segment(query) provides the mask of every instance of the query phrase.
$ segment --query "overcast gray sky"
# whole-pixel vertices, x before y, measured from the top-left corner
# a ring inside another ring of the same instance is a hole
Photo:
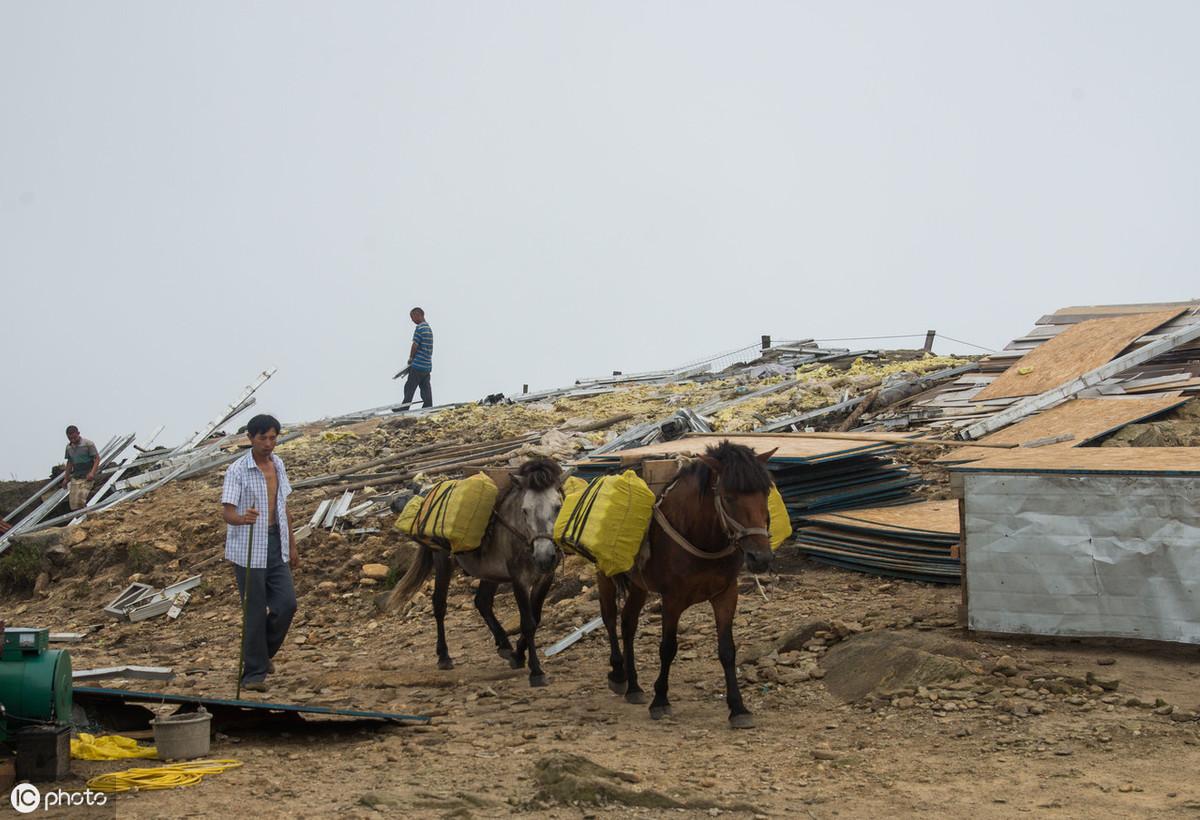
[[[1192,298],[1200,246],[1199,4],[1192,2],[366,2],[0,2],[0,221],[5,399],[0,406],[0,477],[40,478],[61,455],[68,422],[96,440],[166,424],[163,441],[175,444],[211,417],[264,367],[279,367],[256,408],[299,421],[393,401],[411,333],[408,307],[423,304],[436,334],[434,394],[441,402],[568,383],[578,377],[672,366],[758,339],[940,332],[997,348],[1061,305]]]

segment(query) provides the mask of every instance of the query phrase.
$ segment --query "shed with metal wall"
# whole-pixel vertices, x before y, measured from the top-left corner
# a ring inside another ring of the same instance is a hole
[[[1200,644],[1200,448],[1080,448],[1067,451],[1015,450],[954,468],[961,494],[966,617],[969,628],[980,631],[1045,635],[1123,637]]]

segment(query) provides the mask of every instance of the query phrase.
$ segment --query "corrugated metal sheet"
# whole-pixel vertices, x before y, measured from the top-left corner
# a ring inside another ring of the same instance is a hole
[[[965,505],[965,549],[969,626],[976,630],[1026,634],[1123,637],[1200,644],[1200,478],[1190,476],[1097,474],[1078,475],[1046,474],[965,473],[964,477]]]

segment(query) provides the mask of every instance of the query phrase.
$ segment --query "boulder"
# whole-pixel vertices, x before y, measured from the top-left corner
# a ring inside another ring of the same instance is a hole
[[[949,648],[942,639],[919,633],[876,631],[853,636],[835,645],[824,656],[821,662],[826,686],[832,694],[847,702],[856,701],[874,693],[939,685],[959,680],[972,673],[964,660],[948,653],[964,654],[960,647]]]

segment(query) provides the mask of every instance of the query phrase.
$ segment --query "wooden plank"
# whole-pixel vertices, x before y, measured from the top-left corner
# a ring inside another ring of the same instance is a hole
[[[952,534],[958,532],[959,518],[957,501],[933,500],[904,505],[851,510],[844,512],[805,516],[805,520],[833,524],[869,525],[882,531],[903,530],[919,532]]]
[[[503,467],[488,467],[478,471],[488,476],[496,484],[498,491],[498,498],[503,498],[512,486],[512,472],[509,468]]]
[[[1122,474],[1200,475],[1200,448],[1178,447],[1095,447],[1060,450],[1053,448],[1019,449],[993,455],[978,461],[949,467],[952,471],[971,472],[1017,472],[1084,474],[1093,473]]]
[[[1177,302],[1128,304],[1089,306],[1073,306],[1060,309],[1046,319],[1050,319],[1081,315],[1096,316],[1129,315],[1134,314],[1158,312],[1170,309],[1183,309],[1200,306],[1200,302],[1194,301]],[[1049,323],[1039,319],[1038,324]]]
[[[1153,397],[1133,399],[1074,399],[984,437],[979,443],[1001,443],[1013,446],[1023,445],[1041,439],[1067,435],[1075,436],[1070,441],[1045,445],[1045,449],[1067,449],[1079,446],[1128,425],[1170,410],[1184,403],[1185,399]],[[947,454],[936,461],[942,464],[969,461],[987,457],[991,452],[967,447]]]
[[[1023,356],[990,385],[975,396],[977,400],[1007,397],[1037,395],[1067,382],[1099,367],[1117,356],[1134,341],[1181,314],[1183,307],[1157,312],[1088,320],[1077,324]]]
[[[965,498],[959,497],[958,502],[958,510],[960,533],[960,539],[958,547],[958,556],[960,563],[960,576],[961,602],[959,612],[959,626],[966,628],[968,624],[968,585],[966,561],[966,505]]]
[[[902,445],[909,444],[922,444],[956,446],[981,446],[1008,449],[1019,445],[1002,443],[985,445],[979,442],[969,442],[921,437],[911,433],[863,432],[804,432],[782,433],[738,433],[736,437],[803,438],[811,438],[886,443]],[[686,438],[707,438],[715,440],[723,440],[730,437],[729,434],[715,433],[689,433]]]
[[[759,436],[735,434],[717,436],[718,441],[726,440],[749,447],[759,453],[776,450],[773,460],[795,460],[807,462],[872,453],[890,452],[895,446],[891,444],[868,441],[864,442],[830,439],[817,439],[776,434]],[[622,464],[633,464],[649,458],[659,458],[680,455],[696,455],[704,452],[707,446],[713,442],[707,439],[689,437],[615,452],[610,456],[619,457]],[[584,463],[608,463],[598,458]]]
[[[1128,387],[1124,389],[1127,394],[1136,394],[1174,390],[1178,390],[1198,386],[1200,386],[1200,378],[1189,378],[1189,379],[1154,385],[1150,385],[1138,387]]]

